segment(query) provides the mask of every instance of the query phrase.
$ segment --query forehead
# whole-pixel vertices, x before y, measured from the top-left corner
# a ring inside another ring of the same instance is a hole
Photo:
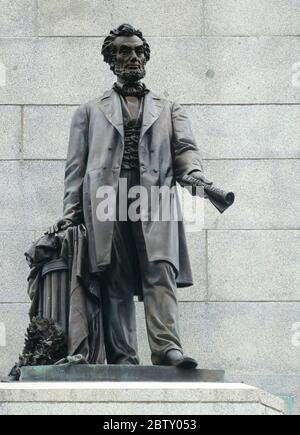
[[[115,39],[114,44],[117,47],[123,46],[123,45],[131,47],[135,47],[143,45],[143,42],[138,36],[134,35],[132,36],[119,36]]]

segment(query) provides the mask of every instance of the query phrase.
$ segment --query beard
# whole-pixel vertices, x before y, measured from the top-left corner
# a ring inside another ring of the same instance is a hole
[[[120,65],[116,65],[114,69],[114,72],[116,76],[126,83],[133,83],[137,82],[141,80],[146,76],[146,72],[145,67],[144,65],[139,65],[139,69],[135,70],[130,70]]]

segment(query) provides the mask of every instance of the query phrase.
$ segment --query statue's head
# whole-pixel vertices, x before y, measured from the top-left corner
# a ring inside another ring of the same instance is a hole
[[[138,81],[145,77],[146,73],[145,68],[146,63],[150,60],[150,48],[143,36],[142,32],[136,29],[132,26],[128,24],[123,24],[116,29],[112,30],[105,40],[102,49],[102,53],[105,62],[109,64],[111,69],[121,82],[125,83]]]

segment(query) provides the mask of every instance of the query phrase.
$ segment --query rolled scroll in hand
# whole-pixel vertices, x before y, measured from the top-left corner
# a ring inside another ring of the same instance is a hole
[[[193,187],[203,187],[204,191],[207,196],[209,200],[218,210],[221,214],[225,211],[234,203],[235,199],[235,194],[232,192],[227,192],[221,189],[217,188],[212,185],[208,185],[192,175],[184,175],[178,182],[184,187],[190,186]]]

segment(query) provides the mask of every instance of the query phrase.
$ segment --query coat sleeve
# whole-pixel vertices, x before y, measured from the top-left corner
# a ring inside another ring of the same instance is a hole
[[[77,109],[73,117],[71,125],[69,145],[65,170],[65,186],[63,208],[64,209],[63,216],[66,219],[71,219],[75,226],[83,223],[83,180],[85,175],[88,155],[88,117],[86,105],[82,105]]]
[[[196,143],[192,130],[189,119],[182,106],[174,102],[172,109],[173,137],[172,143],[173,151],[173,158],[176,177],[181,177],[195,171],[199,171],[203,172],[202,160],[201,158],[200,151]]]

